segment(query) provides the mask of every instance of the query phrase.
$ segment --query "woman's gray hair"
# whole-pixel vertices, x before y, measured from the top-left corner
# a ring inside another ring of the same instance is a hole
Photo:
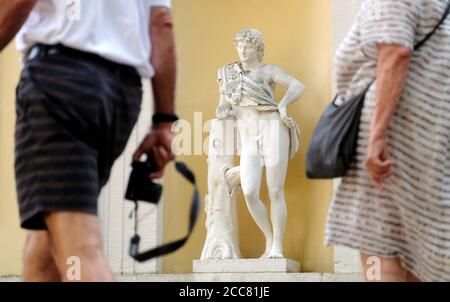
[[[234,38],[234,45],[237,46],[239,42],[249,42],[256,45],[257,47],[257,54],[260,61],[263,61],[265,45],[264,43],[264,39],[262,33],[255,29],[249,28],[250,29],[245,29],[238,33]]]

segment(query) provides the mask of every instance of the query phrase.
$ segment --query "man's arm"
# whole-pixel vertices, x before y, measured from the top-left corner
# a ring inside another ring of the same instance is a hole
[[[270,70],[271,68],[272,79],[275,83],[283,87],[287,88],[287,92],[279,104],[279,108],[285,108],[297,100],[303,95],[304,89],[304,85],[299,81],[287,73],[282,69],[276,66],[269,65]]]
[[[396,109],[403,91],[412,55],[412,51],[402,46],[383,44],[378,45],[379,54],[377,68],[377,83],[375,108],[370,129],[369,140],[366,161],[366,166],[376,188],[383,190],[380,181],[390,177],[393,173],[393,163],[389,158],[387,152],[386,133],[391,119]]]
[[[14,37],[20,29],[28,17],[30,13],[37,1],[38,0],[0,0],[0,52],[5,48]]]
[[[149,33],[152,46],[152,51],[151,62],[155,70],[155,74],[152,80],[155,113],[171,114],[175,113],[176,62],[175,43],[171,13],[169,9],[164,7],[152,7],[150,12],[151,16],[151,21],[149,27]],[[173,136],[171,130],[172,122],[164,122],[153,125],[151,131],[145,138],[133,156],[133,160],[138,160],[144,154],[146,154],[154,159],[159,168],[158,171],[150,175],[151,179],[162,177],[165,165],[175,157],[172,151],[171,146]]]
[[[293,127],[295,121],[290,117],[288,115],[287,110],[287,106],[296,101],[303,95],[304,89],[304,85],[299,81],[290,75],[280,68],[276,66],[272,65],[267,65],[270,70],[273,82],[288,89],[285,95],[278,105],[278,110],[281,118],[287,127]]]
[[[153,85],[155,109],[156,113],[175,114],[175,106],[176,68],[176,63],[175,42],[173,30],[173,26],[171,14],[169,9],[164,7],[152,7],[151,12],[150,37],[152,46],[152,51],[151,62],[155,70],[155,74],[152,80]]]
[[[233,110],[232,112],[232,107],[230,103],[226,101],[225,97],[221,92],[220,95],[219,105],[216,109],[216,117],[221,120],[226,119],[233,119],[234,117]]]
[[[221,120],[226,119],[232,119],[236,116],[234,116],[231,104],[226,100],[226,96],[223,93],[221,88],[223,84],[222,81],[224,81],[224,79],[222,79],[222,72],[221,68],[218,72],[218,80],[220,97],[219,101],[219,105],[216,109],[216,117]]]

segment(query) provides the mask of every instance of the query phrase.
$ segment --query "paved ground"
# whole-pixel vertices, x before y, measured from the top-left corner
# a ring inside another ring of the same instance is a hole
[[[122,275],[117,277],[119,280],[125,282],[237,282],[304,282],[360,282],[364,281],[362,275],[358,274],[351,274],[307,273],[291,273],[287,274],[277,273],[256,273],[242,274],[228,273],[226,274],[191,274],[181,275],[165,274],[131,275],[127,276]],[[18,277],[0,277],[0,282],[20,282],[22,278]]]

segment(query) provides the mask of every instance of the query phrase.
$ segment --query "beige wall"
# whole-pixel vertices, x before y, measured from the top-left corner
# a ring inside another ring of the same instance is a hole
[[[351,28],[356,19],[358,12],[363,0],[333,0],[333,53],[334,53]],[[334,249],[334,273],[357,273],[361,272],[360,263],[359,251],[345,247],[337,246]],[[340,180],[336,180],[334,185],[336,189],[339,184]]]
[[[180,69],[177,104],[179,114],[193,124],[193,112],[202,112],[204,121],[213,118],[218,101],[218,93],[216,78],[218,68],[236,58],[232,40],[235,33],[246,27],[255,27],[264,33],[266,41],[266,50],[265,61],[280,66],[306,84],[306,93],[299,103],[292,105],[289,110],[299,123],[302,130],[302,150],[290,164],[286,186],[286,195],[289,214],[285,242],[286,256],[301,261],[304,269],[310,271],[330,272],[333,268],[332,249],[323,247],[323,234],[327,208],[332,192],[332,182],[309,182],[305,176],[305,152],[315,124],[322,110],[330,99],[331,93],[331,59],[332,51],[331,0],[226,0],[174,0],[174,16],[176,27]],[[186,231],[189,197],[185,194],[180,194],[180,188],[189,188],[171,169],[166,178],[167,188],[170,192],[165,193],[164,240],[175,239]],[[204,213],[192,238],[184,249],[163,259],[164,272],[177,273],[191,272],[192,260],[199,258],[205,236]],[[244,257],[258,257],[264,250],[263,236],[249,215],[244,202],[241,196],[238,203],[242,253]],[[207,164],[205,155],[181,157],[196,170],[202,196],[206,194]],[[277,94],[279,98],[284,91],[279,88]],[[264,191],[263,198],[267,206],[267,195]]]
[[[304,97],[289,109],[302,128],[302,150],[290,164],[286,186],[286,195],[289,213],[285,243],[286,256],[301,261],[305,271],[330,272],[333,268],[332,249],[323,247],[323,231],[328,203],[332,193],[332,182],[310,182],[305,177],[305,154],[315,123],[331,96],[331,55],[332,51],[331,0],[188,0],[173,0],[179,58],[179,81],[177,105],[179,114],[185,119],[193,122],[193,112],[202,112],[204,121],[214,118],[214,112],[218,102],[216,78],[217,69],[226,63],[235,59],[232,38],[235,33],[245,27],[256,27],[264,33],[266,40],[266,62],[278,65],[302,81],[307,86]],[[20,69],[17,52],[10,46],[0,57],[0,275],[18,275],[21,271],[20,259],[24,236],[18,225],[13,170],[14,92]],[[179,238],[186,230],[190,187],[174,173],[170,167],[165,179],[166,185],[164,219],[164,241]],[[191,273],[192,260],[199,258],[205,236],[204,217],[203,213],[191,239],[181,251],[164,258],[163,271],[169,273]],[[239,205],[241,248],[244,257],[257,257],[264,251],[263,237],[248,213],[244,201],[240,197]],[[206,155],[182,157],[196,172],[202,196],[206,193]],[[267,205],[267,194],[263,191],[263,198]],[[283,91],[279,88],[276,95],[281,96]]]
[[[18,210],[16,200],[15,186],[13,170],[14,158],[14,134],[15,112],[15,88],[18,81],[20,66],[19,58],[14,48],[14,45],[10,45],[0,56],[0,275],[16,275],[21,273],[21,261],[22,247],[24,240],[24,232],[20,230],[18,219]]]

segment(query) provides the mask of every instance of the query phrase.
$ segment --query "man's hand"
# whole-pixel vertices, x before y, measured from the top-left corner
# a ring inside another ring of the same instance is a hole
[[[287,112],[287,108],[283,106],[279,106],[278,108],[280,116],[284,123],[288,128],[290,128],[294,126],[294,120],[290,117],[289,116]]]
[[[151,179],[161,178],[163,175],[163,171],[167,163],[174,160],[175,156],[172,151],[171,147],[173,136],[171,131],[171,127],[172,123],[162,123],[153,127],[151,131],[144,139],[136,151],[133,156],[133,160],[136,161],[140,159],[143,154],[153,158],[159,169],[158,171],[150,174],[149,177]]]
[[[172,18],[169,8],[158,6],[152,6],[150,11],[151,19],[149,26],[149,34],[152,47],[152,51],[151,62],[156,73],[152,79],[154,106],[155,112],[166,114],[171,114],[175,113],[176,64],[175,47]],[[159,168],[158,171],[149,175],[151,179],[161,178],[166,164],[175,158],[171,146],[173,135],[171,131],[172,122],[154,124],[150,133],[146,136],[133,156],[133,160],[139,160],[143,154],[152,157]]]
[[[370,139],[368,147],[366,161],[365,160],[366,167],[375,187],[381,191],[385,190],[381,184],[381,180],[387,179],[393,175],[394,171],[394,164],[388,157],[386,140],[384,136],[380,136]]]
[[[29,13],[30,13],[37,1],[38,0],[0,0],[0,52],[6,47],[20,29],[28,17]]]
[[[232,109],[231,105],[227,104],[225,105],[220,105],[216,110],[216,117],[220,120],[233,119],[235,118],[235,114]]]

